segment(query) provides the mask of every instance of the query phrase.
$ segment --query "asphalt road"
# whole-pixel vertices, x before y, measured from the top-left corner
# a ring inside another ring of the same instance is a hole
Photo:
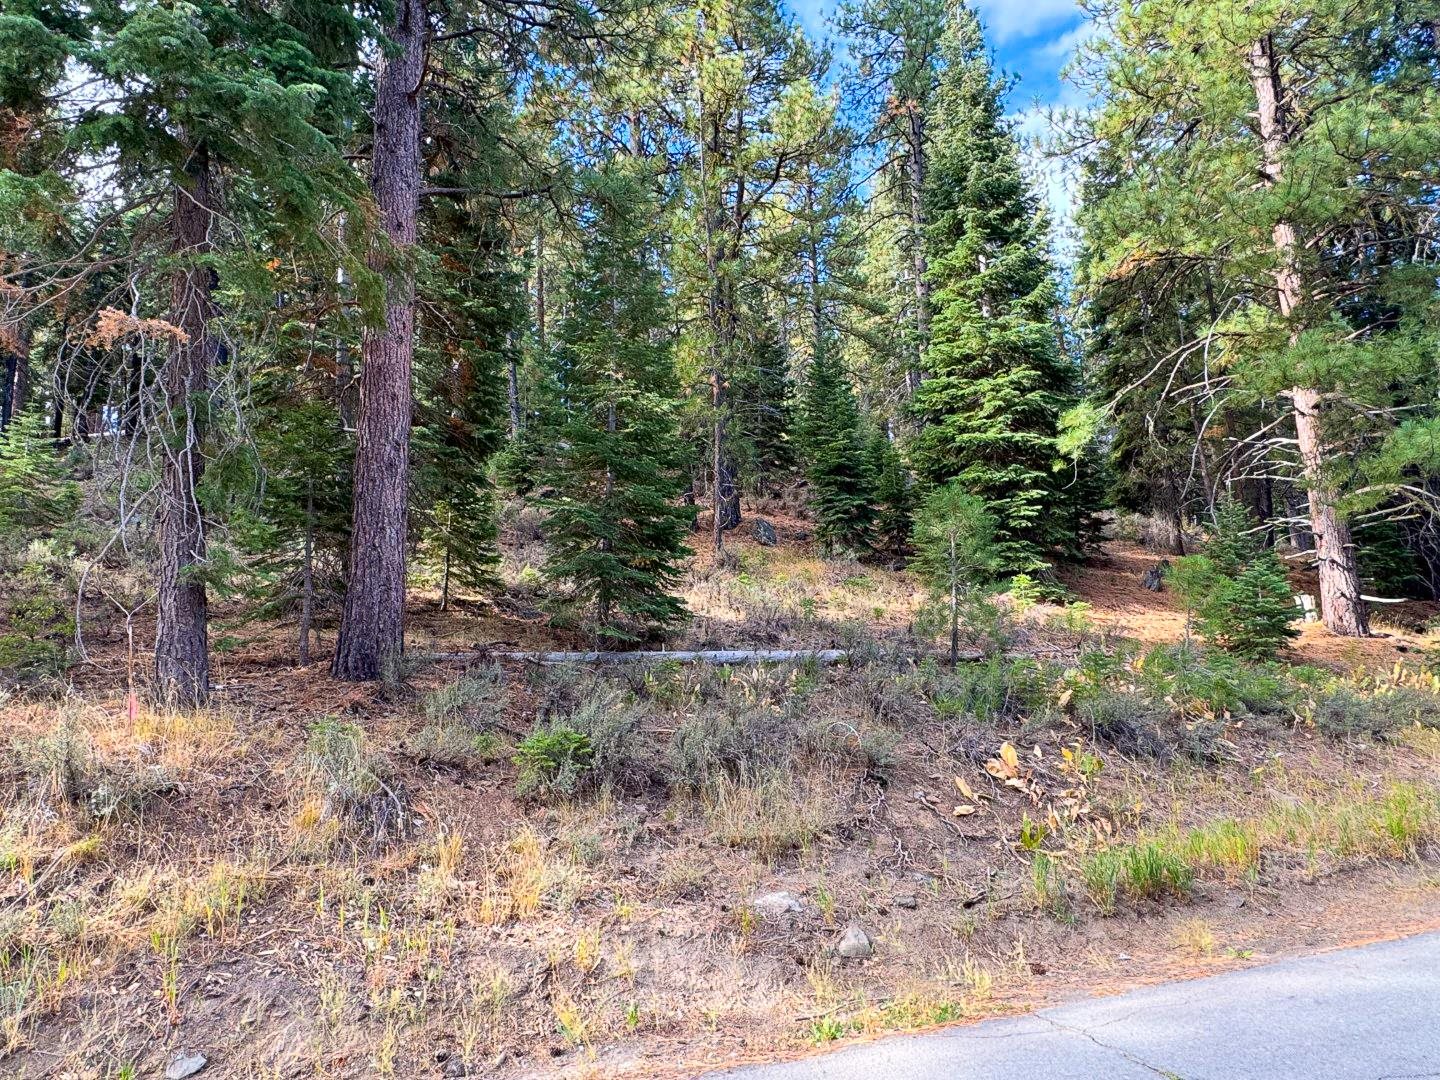
[[[786,1064],[745,1068],[712,1075],[712,1080],[983,1080],[1014,1077],[1018,1080],[1389,1080],[1440,1078],[1440,933],[1432,933],[1051,1008],[1031,1015],[987,1021],[916,1036],[893,1037]]]

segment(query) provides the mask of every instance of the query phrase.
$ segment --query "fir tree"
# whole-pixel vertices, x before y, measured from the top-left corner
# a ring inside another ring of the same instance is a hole
[[[7,546],[18,546],[38,536],[52,533],[72,515],[78,502],[79,489],[69,477],[63,459],[57,455],[53,440],[45,429],[45,418],[38,408],[18,415],[0,435],[0,537]]]
[[[897,554],[903,551],[908,543],[912,527],[915,504],[915,491],[908,471],[894,444],[884,430],[877,430],[871,438],[869,448],[870,469],[874,480],[874,494],[877,542],[882,549]]]
[[[633,637],[621,618],[648,628],[665,626],[683,615],[683,605],[671,592],[679,576],[690,515],[677,501],[684,484],[678,465],[680,451],[674,405],[677,388],[670,347],[665,335],[669,316],[658,270],[652,265],[654,212],[641,179],[614,164],[586,178],[580,213],[589,230],[588,241],[567,281],[568,311],[559,328],[553,358],[563,406],[548,437],[549,454],[545,469],[548,550],[547,577],[568,584],[576,600],[593,605],[600,635],[613,638]]]
[[[874,487],[870,456],[851,386],[832,350],[821,349],[812,363],[805,386],[802,443],[810,489],[810,505],[816,521],[816,536],[826,553],[839,549],[864,550],[872,544],[875,526]]]
[[[1264,547],[1256,533],[1255,522],[1242,504],[1227,495],[1217,506],[1216,527],[1204,554],[1180,558],[1172,574],[1174,585],[1192,613],[1197,633],[1212,644],[1250,659],[1272,659],[1278,650],[1299,634],[1292,624],[1296,613],[1285,568],[1273,548]]]
[[[910,455],[919,475],[931,484],[958,480],[964,489],[980,497],[998,521],[1001,559],[1010,573],[1040,568],[1044,556],[1073,545],[1073,515],[1056,512],[1066,500],[1055,472],[1058,417],[1069,402],[1073,380],[1058,352],[1055,279],[1047,255],[1047,223],[1022,173],[1015,138],[1004,118],[1004,83],[993,73],[977,16],[963,4],[955,10],[944,41],[945,63],[932,124],[934,154],[926,191],[933,313],[925,379],[915,394],[913,408],[921,427]]]

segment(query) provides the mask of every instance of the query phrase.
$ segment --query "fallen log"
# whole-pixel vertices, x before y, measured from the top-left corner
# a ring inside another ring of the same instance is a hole
[[[810,660],[823,664],[831,664],[844,660],[848,652],[837,649],[802,650],[786,649],[722,650],[543,651],[496,651],[482,650],[447,653],[424,653],[425,658],[436,661],[474,659],[489,659],[523,661],[545,664],[597,663],[604,664],[659,662],[705,663],[710,664],[777,663]]]

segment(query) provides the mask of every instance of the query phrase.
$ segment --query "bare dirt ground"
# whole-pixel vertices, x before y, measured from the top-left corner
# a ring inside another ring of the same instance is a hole
[[[779,716],[834,718],[839,730],[893,730],[897,740],[883,768],[852,757],[798,758],[783,791],[765,789],[757,807],[651,779],[570,796],[518,796],[514,749],[556,690],[526,665],[503,665],[502,692],[470,708],[488,743],[452,758],[416,749],[438,692],[481,662],[421,664],[401,688],[354,686],[290,664],[291,628],[264,627],[223,654],[216,707],[189,718],[129,708],[123,687],[123,635],[96,636],[96,664],[75,672],[84,694],[0,703],[11,811],[0,829],[0,1073],[28,1077],[158,1077],[178,1049],[203,1051],[207,1077],[684,1076],[726,1064],[802,1054],[842,1039],[865,1038],[1440,926],[1434,738],[1382,742],[1325,737],[1297,717],[1222,716],[1218,756],[1207,763],[1149,760],[1102,747],[1065,714],[945,726],[922,691],[879,709],[912,675],[879,667],[769,676],[742,672],[724,686],[678,695],[637,675],[626,687],[653,705],[641,729],[645,745],[669,748],[680,727],[741,701]],[[908,575],[881,565],[823,561],[807,548],[804,521],[772,512],[783,542],[773,549],[737,535],[725,564],[697,558],[686,592],[697,617],[676,644],[849,644],[862,623],[881,641],[904,639],[921,596]],[[422,593],[411,633],[417,649],[569,647],[584,640],[549,627],[525,581],[526,540],[507,545],[507,593],[493,606],[465,600],[443,613]],[[1183,612],[1139,583],[1154,555],[1112,542],[1099,562],[1065,574],[1097,628],[1157,643],[1183,635]],[[1101,853],[1158,846],[1184,851],[1197,831],[1222,838],[1195,861],[1194,888],[1097,902],[1088,876]],[[349,805],[306,755],[326,718],[354,725],[382,787]],[[1427,639],[1411,631],[1355,644],[1308,627],[1294,658],[1335,668],[1385,669],[1423,654]],[[852,923],[871,939],[867,958],[836,954]],[[126,812],[93,812],[125,783],[139,790]],[[1026,641],[1068,649],[1071,637],[1048,639],[1041,610]],[[68,767],[91,778],[79,800],[62,797]]]

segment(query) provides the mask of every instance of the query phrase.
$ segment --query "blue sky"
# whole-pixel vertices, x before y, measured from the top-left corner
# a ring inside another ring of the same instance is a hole
[[[1060,84],[1059,73],[1070,55],[1077,37],[1084,32],[1084,19],[1074,0],[972,0],[980,12],[1000,67],[1019,77],[1020,81],[1011,102],[1018,113],[1038,99],[1046,105],[1065,100],[1066,89]],[[810,32],[818,39],[826,34],[826,17],[835,9],[837,0],[784,0]]]
[[[1062,82],[1059,75],[1089,26],[1074,0],[973,0],[981,15],[998,67],[1018,79],[1008,104],[1026,136],[1043,135],[1048,129],[1043,118],[1048,107],[1083,105],[1074,87]],[[1037,186],[1043,190],[1058,225],[1064,230],[1073,210],[1073,187],[1060,163],[1032,156],[1031,164]],[[837,0],[784,0],[810,33],[819,40],[827,35],[826,18],[836,7]]]

